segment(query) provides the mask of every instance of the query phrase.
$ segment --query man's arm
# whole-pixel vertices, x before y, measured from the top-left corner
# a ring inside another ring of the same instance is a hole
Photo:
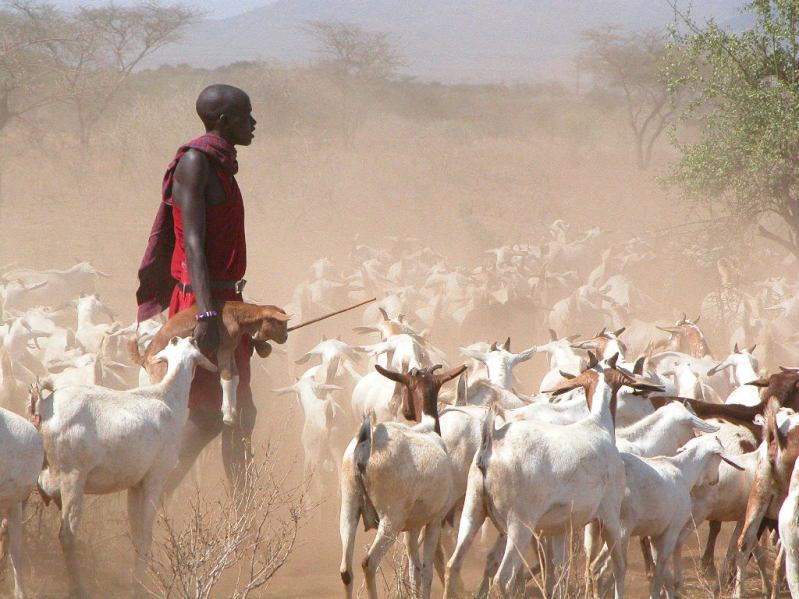
[[[204,312],[214,309],[211,294],[210,279],[205,252],[206,218],[206,202],[205,191],[209,174],[208,159],[200,152],[189,150],[181,159],[175,172],[173,200],[181,212],[183,220],[186,257],[192,291],[195,296],[199,311]],[[197,324],[194,335],[202,351],[211,354],[218,346],[218,331],[216,322],[203,321]]]

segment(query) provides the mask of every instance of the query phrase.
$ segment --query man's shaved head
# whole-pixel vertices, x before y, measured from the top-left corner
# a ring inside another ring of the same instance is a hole
[[[207,87],[201,92],[196,101],[196,111],[208,131],[214,131],[220,134],[234,144],[249,145],[252,139],[252,132],[254,131],[255,121],[251,116],[252,108],[249,96],[242,90],[234,86],[222,84],[215,84]]]
[[[205,88],[198,97],[196,104],[197,114],[206,126],[212,128],[223,114],[239,113],[248,109],[249,105],[249,96],[242,90],[233,86],[222,84],[214,84]]]

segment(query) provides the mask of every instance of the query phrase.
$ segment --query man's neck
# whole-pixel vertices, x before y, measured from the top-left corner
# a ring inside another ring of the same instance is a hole
[[[229,143],[230,145],[235,147],[235,144],[225,135],[221,132],[217,130],[213,129],[209,130],[206,130],[206,134],[210,134],[215,135],[223,139]]]

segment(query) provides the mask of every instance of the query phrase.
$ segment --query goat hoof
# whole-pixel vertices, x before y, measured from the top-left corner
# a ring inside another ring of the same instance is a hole
[[[233,426],[235,423],[235,419],[234,414],[227,414],[223,416],[223,424],[229,426]]]

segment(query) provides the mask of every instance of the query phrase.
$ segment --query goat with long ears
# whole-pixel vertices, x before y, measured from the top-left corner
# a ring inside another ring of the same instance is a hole
[[[436,375],[436,371],[441,369],[442,365],[438,364],[429,368],[421,369],[414,368],[407,373],[398,372],[386,369],[379,365],[375,365],[375,369],[383,376],[404,386],[407,392],[403,396],[402,412],[405,418],[410,421],[422,422],[427,418],[431,419],[435,432],[441,434],[438,411],[438,393],[442,385],[460,376],[467,369],[464,364]]]
[[[613,415],[616,393],[624,385],[641,392],[663,389],[637,379],[634,375],[617,367],[618,355],[599,363],[592,353],[589,369],[560,383],[549,391],[557,395],[578,388],[585,390],[591,413],[585,418],[568,426],[546,425],[530,420],[508,422],[496,431],[494,425],[495,405],[484,422],[481,446],[472,464],[456,548],[447,566],[444,597],[451,598],[462,596],[460,572],[466,553],[486,518],[490,517],[506,540],[503,556],[494,577],[494,583],[501,593],[510,594],[522,560],[521,555],[538,531],[561,535],[595,519],[600,520],[604,538],[611,550],[615,579],[616,599],[623,597],[626,562],[621,542],[621,525],[619,517],[624,485],[624,466],[615,444]]]
[[[573,343],[572,346],[575,349],[594,350],[601,359],[608,359],[616,353],[623,359],[623,355],[626,350],[626,345],[618,338],[627,329],[623,327],[615,331],[608,331],[605,327],[591,339]]]
[[[698,325],[700,319],[699,315],[693,320],[688,319],[685,313],[682,317],[674,326],[667,327],[657,326],[658,329],[671,335],[671,340],[675,341],[679,343],[679,350],[695,358],[700,358],[708,356],[712,357],[712,353],[709,347],[704,334]]]
[[[376,573],[381,560],[400,532],[404,532],[407,552],[410,564],[409,573],[414,598],[430,599],[434,558],[443,521],[460,495],[455,489],[452,463],[441,435],[437,404],[438,391],[443,384],[459,376],[467,368],[463,366],[437,374],[440,364],[424,369],[412,369],[407,373],[392,371],[376,365],[377,372],[404,388],[403,411],[408,420],[422,420],[420,424],[411,427],[399,422],[376,423],[373,412],[365,417],[356,438],[351,441],[342,460],[340,530],[342,545],[342,560],[340,570],[345,597],[352,599],[354,589],[352,566],[355,537],[358,521],[363,516],[366,527],[377,526],[377,533],[362,563],[369,599],[377,599]],[[418,542],[422,529],[424,533],[421,553]]]

